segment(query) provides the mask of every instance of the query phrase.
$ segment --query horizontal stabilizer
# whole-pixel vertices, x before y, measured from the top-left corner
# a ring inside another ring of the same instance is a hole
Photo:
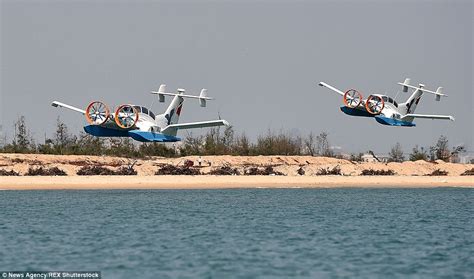
[[[177,131],[177,130],[184,129],[203,128],[208,127],[223,126],[227,126],[231,125],[225,120],[210,120],[212,121],[193,122],[189,123],[173,124],[169,125],[162,130],[160,131],[164,134],[171,135],[175,135]]]
[[[407,84],[405,79],[405,82],[403,83],[398,83],[398,84],[403,86],[403,91],[406,92],[407,92],[409,88],[422,91],[424,93],[434,94],[436,96],[436,100],[439,101],[440,99],[440,97],[448,97],[448,95],[443,94],[443,88],[439,86],[435,93],[435,91],[433,91],[425,89],[423,84],[419,84],[419,86],[418,87],[411,85]],[[405,90],[406,87],[406,91]]]
[[[183,89],[177,89],[178,93],[173,93],[165,92],[166,90],[166,86],[165,84],[161,84],[158,91],[152,91],[151,94],[156,94],[159,96],[159,100],[160,102],[164,102],[165,100],[165,96],[179,96],[184,98],[199,99],[201,107],[206,107],[206,101],[209,100],[213,100],[213,98],[207,96],[207,89],[202,89],[200,95],[198,96],[192,95],[188,95],[184,94],[185,90]]]
[[[455,119],[453,116],[447,115],[432,115],[414,114],[407,114],[400,119],[404,121],[409,121],[414,119],[412,118],[417,118],[434,119],[439,119],[455,121]]]
[[[69,109],[80,113],[85,114],[86,111],[82,109],[80,109],[76,107],[69,105],[56,101],[55,101],[50,104],[54,107],[61,107]]]

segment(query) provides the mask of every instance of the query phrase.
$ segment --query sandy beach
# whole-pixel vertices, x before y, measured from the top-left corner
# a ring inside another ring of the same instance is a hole
[[[462,187],[474,188],[474,178],[467,176],[425,177],[417,176],[398,176],[394,177],[384,176],[372,176],[368,177],[358,176],[303,176],[299,177],[293,176],[82,176],[58,177],[1,177],[0,190],[55,190],[64,189],[77,190],[82,189],[86,190],[93,189],[218,189],[241,188],[324,188],[347,187],[366,187],[375,188],[379,187],[398,188]]]
[[[334,158],[301,156],[202,156],[202,162],[201,173],[206,174],[213,169],[225,166],[236,168],[242,173],[250,167],[260,167],[271,166],[286,176],[217,176],[213,175],[181,176],[155,175],[156,171],[165,164],[182,165],[185,160],[191,160],[198,166],[198,157],[194,156],[175,158],[164,158],[160,157],[135,160],[117,157],[64,155],[16,154],[0,154],[0,169],[9,171],[14,170],[22,176],[0,176],[0,189],[4,190],[59,189],[206,189],[229,188],[315,188],[338,187],[474,187],[474,176],[460,176],[464,171],[474,168],[473,164],[462,164],[446,163],[441,161],[431,162],[421,161],[397,163],[363,163]],[[78,176],[76,171],[85,166],[101,166],[114,169],[131,164],[135,162],[134,167],[137,172],[137,176]],[[40,167],[57,167],[66,172],[68,176],[23,176],[28,169]],[[365,169],[386,170],[392,170],[397,174],[393,176],[360,176],[361,171]],[[341,170],[341,175],[316,175],[319,169],[330,169],[338,166]],[[445,176],[425,176],[436,170],[442,170],[449,173]],[[297,170],[301,168],[306,172],[303,176],[298,175]]]

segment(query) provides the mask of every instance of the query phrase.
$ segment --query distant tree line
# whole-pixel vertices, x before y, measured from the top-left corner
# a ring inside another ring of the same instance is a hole
[[[280,131],[278,133],[268,130],[266,134],[259,136],[255,142],[251,142],[245,133],[236,134],[233,127],[219,128],[211,128],[205,135],[194,136],[190,133],[178,147],[157,143],[137,143],[129,138],[101,138],[92,136],[84,132],[75,135],[71,133],[66,125],[58,117],[55,132],[50,138],[46,138],[44,143],[35,143],[27,127],[25,119],[22,115],[14,124],[14,135],[12,141],[0,148],[1,153],[30,153],[64,155],[107,155],[137,158],[152,156],[172,157],[194,155],[240,155],[244,156],[263,155],[301,155],[324,156],[334,156],[330,146],[327,133],[323,132],[316,136],[311,133],[305,138]]]
[[[427,147],[421,147],[417,145],[413,147],[411,153],[408,154],[408,160],[413,161],[421,160],[430,161],[441,160],[447,162],[455,155],[465,152],[465,147],[461,145],[450,148],[448,138],[442,134],[438,139],[435,144]],[[400,143],[396,143],[391,149],[389,153],[389,162],[400,162],[405,161],[405,156],[402,147]]]
[[[71,133],[66,125],[58,117],[55,132],[50,138],[46,138],[43,144],[35,143],[27,127],[25,119],[22,115],[14,124],[14,136],[11,142],[0,148],[1,153],[30,153],[64,155],[106,155],[135,158],[140,158],[151,156],[173,157],[195,155],[234,155],[247,156],[270,155],[303,155],[333,157],[338,157],[342,155],[333,153],[327,132],[322,132],[316,135],[311,133],[305,137],[298,136],[282,131],[276,132],[269,130],[265,133],[257,137],[256,141],[252,142],[244,133],[236,134],[232,126],[224,128],[210,128],[205,135],[195,136],[188,134],[182,144],[176,147],[159,143],[137,143],[129,138],[98,138],[81,131],[78,136]],[[463,146],[449,149],[448,140],[446,136],[441,136],[435,144],[426,148],[417,146],[414,147],[408,157],[411,161],[422,160],[433,161],[438,159],[448,161],[454,152],[464,152]],[[389,161],[396,162],[405,161],[405,156],[401,146],[398,142],[389,152]],[[351,161],[362,161],[362,153],[354,153],[349,155]]]

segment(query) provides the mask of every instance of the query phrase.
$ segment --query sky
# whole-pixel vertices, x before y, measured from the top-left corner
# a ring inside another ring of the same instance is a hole
[[[0,122],[10,142],[13,134],[13,123],[23,114],[33,136],[40,143],[53,134],[58,116],[66,123],[72,132],[78,133],[86,122],[84,117],[71,111],[51,107],[50,103],[55,100],[84,108],[93,100],[102,100],[112,108],[126,102],[148,106],[156,113],[164,111],[168,103],[159,103],[156,96],[148,93],[164,82],[170,92],[183,87],[190,93],[198,94],[201,88],[208,88],[208,94],[217,99],[202,109],[195,100],[186,100],[180,122],[216,119],[219,115],[230,122],[238,133],[244,132],[253,140],[270,129],[303,136],[324,131],[328,133],[331,144],[347,152],[362,152],[368,150],[385,153],[398,141],[407,152],[417,144],[423,146],[432,145],[440,135],[447,135],[451,145],[464,144],[470,150],[474,150],[473,45],[473,1],[159,1],[26,1],[0,0],[0,66]],[[437,103],[431,95],[424,95],[415,113],[455,115],[456,121],[417,119],[415,128],[401,128],[380,125],[373,119],[351,117],[341,113],[342,98],[317,84],[324,81],[342,90],[356,88],[366,96],[372,93],[386,93],[402,103],[409,96],[396,83],[410,77],[413,84],[423,83],[431,91],[442,85],[448,97]],[[206,130],[194,130],[192,134],[197,135]]]

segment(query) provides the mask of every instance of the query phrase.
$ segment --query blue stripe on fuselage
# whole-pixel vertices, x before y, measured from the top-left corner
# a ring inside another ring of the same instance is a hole
[[[385,117],[381,116],[375,116],[376,121],[381,124],[386,125],[394,126],[413,127],[417,125],[413,123],[392,118]]]

